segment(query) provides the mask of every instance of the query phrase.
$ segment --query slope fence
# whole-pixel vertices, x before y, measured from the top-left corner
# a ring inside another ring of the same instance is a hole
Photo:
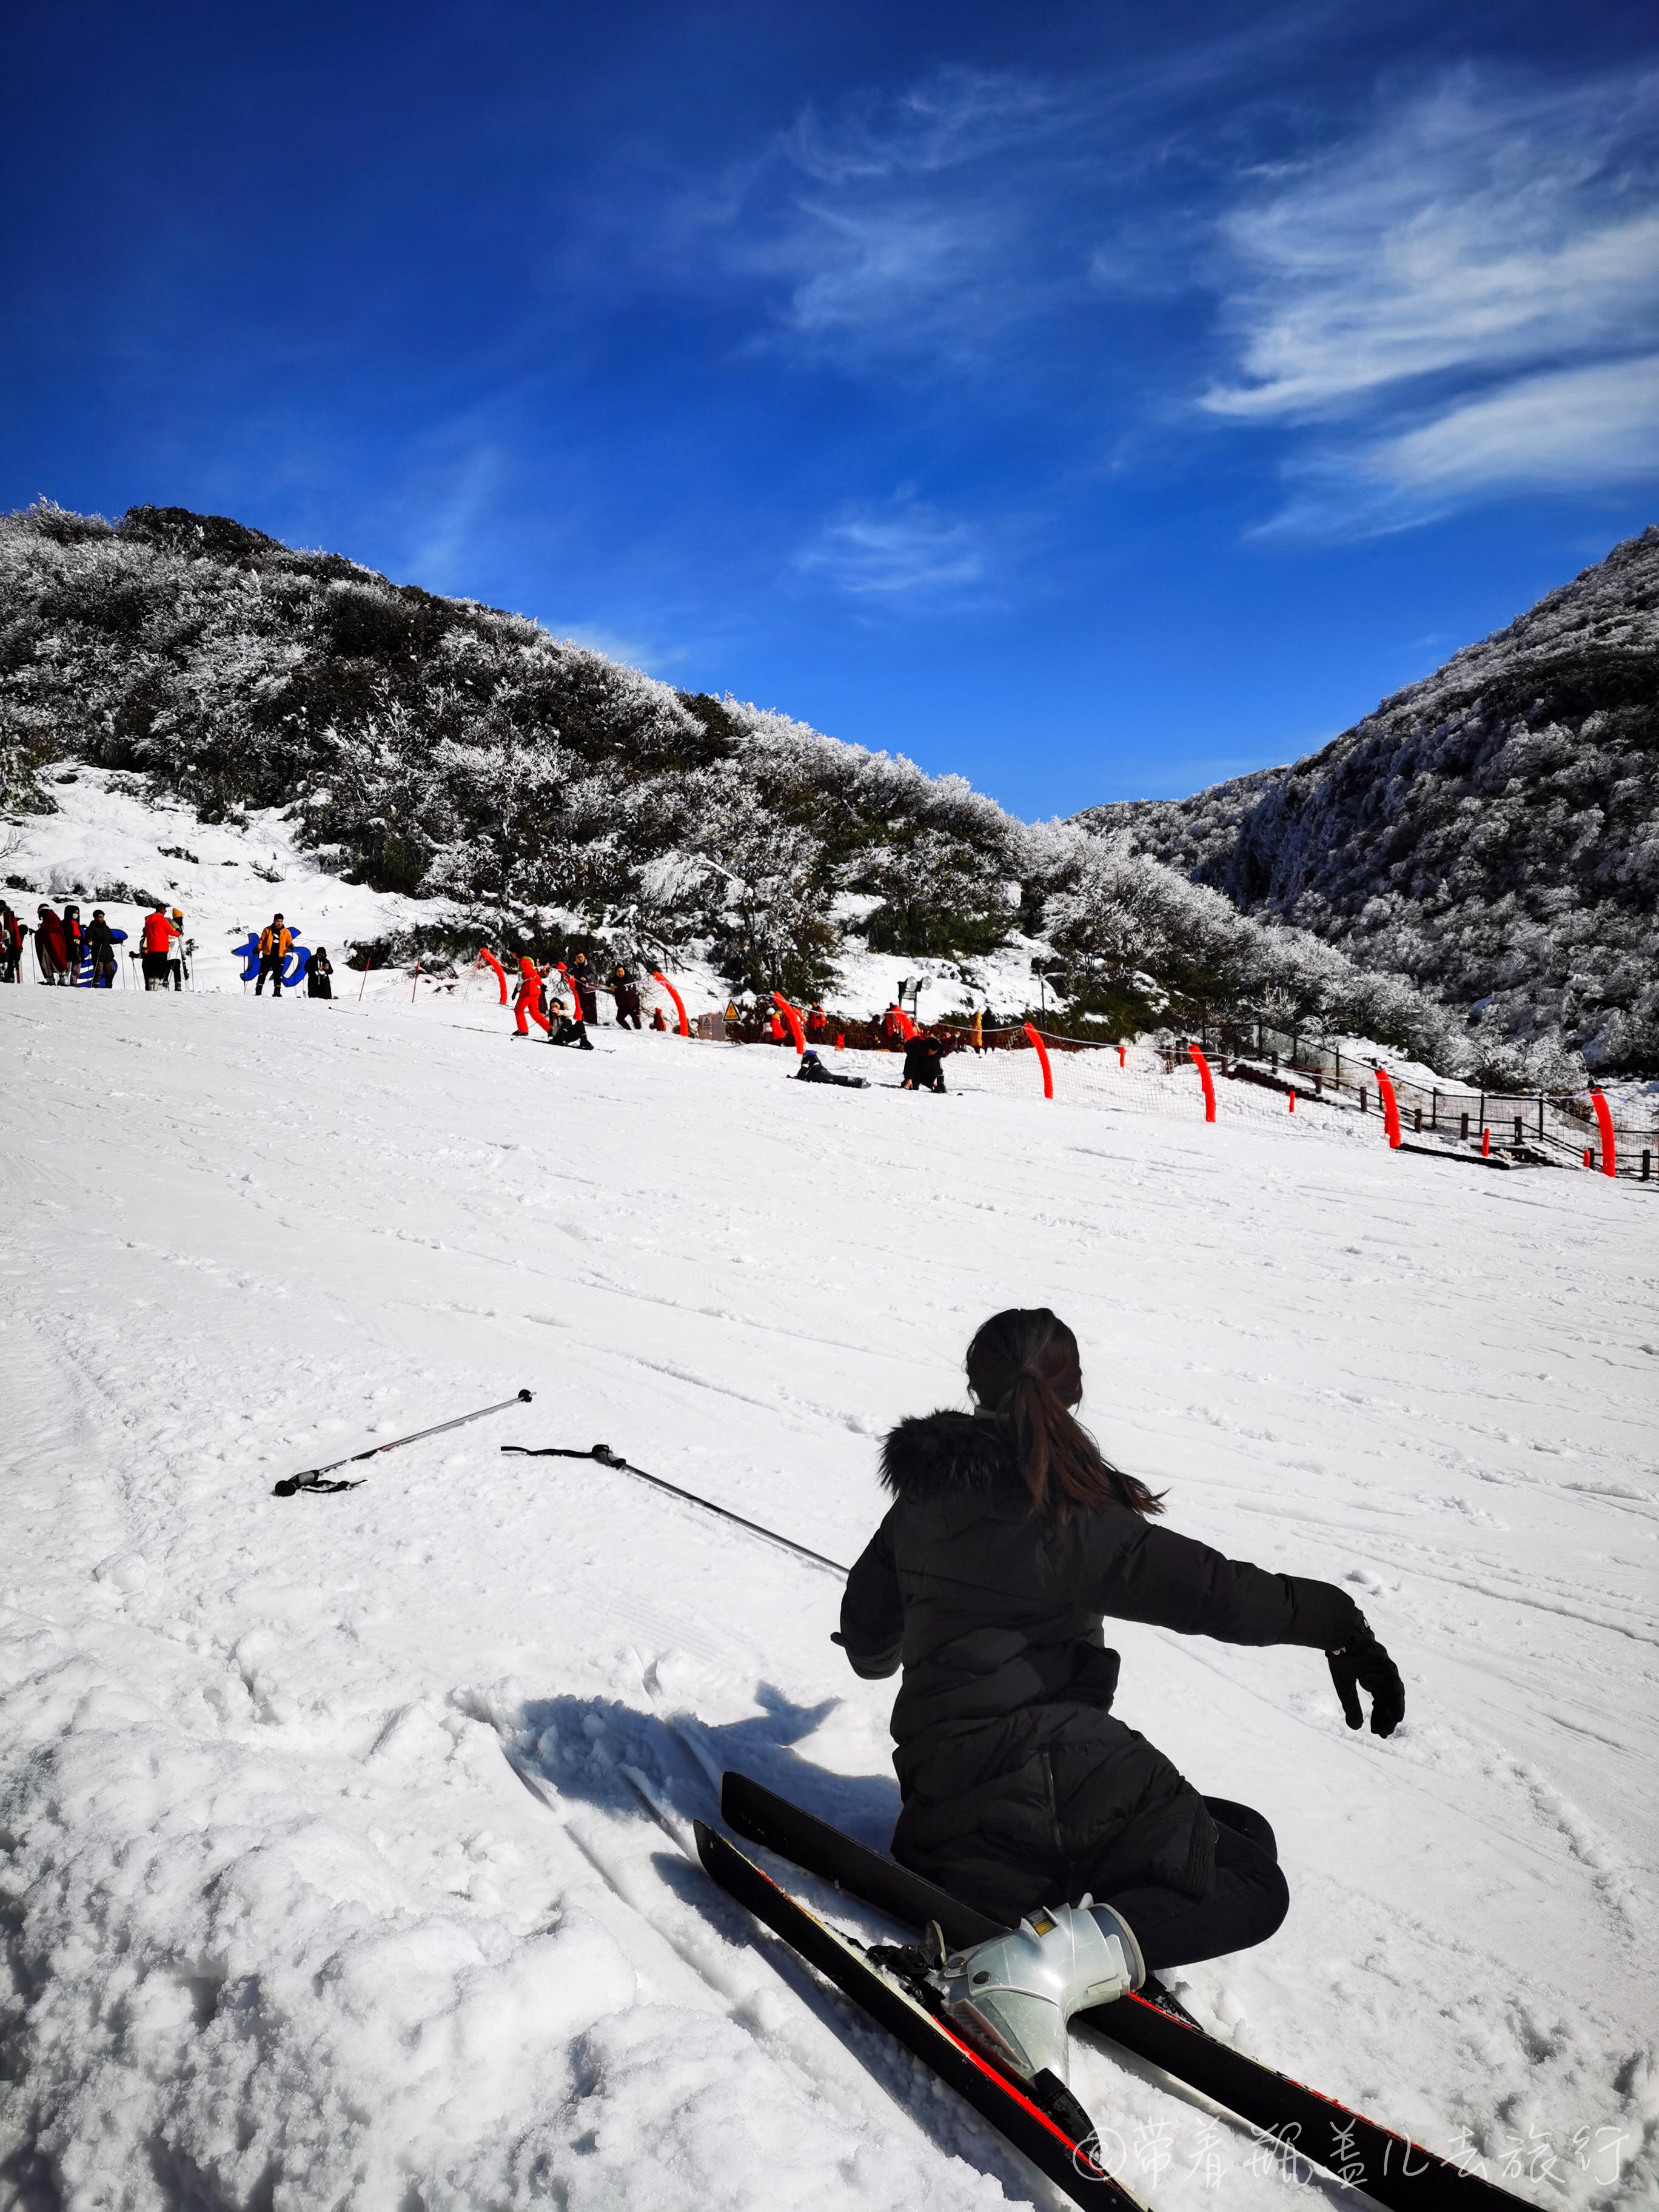
[[[1523,1165],[1588,1166],[1607,1172],[1609,1147],[1613,1174],[1638,1181],[1654,1181],[1659,1157],[1659,1121],[1614,1118],[1599,1093],[1504,1092],[1475,1086],[1428,1083],[1390,1072],[1405,1141],[1448,1150],[1488,1149]],[[1206,1029],[1198,1041],[1217,1060],[1255,1079],[1311,1087],[1316,1097],[1352,1099],[1364,1110],[1376,1111],[1376,1083],[1372,1063],[1343,1053],[1339,1046],[1275,1028],[1264,1022]]]
[[[1380,1117],[1364,1122],[1352,1103],[1316,1100],[1309,1092],[1286,1093],[1224,1081],[1222,1066],[1206,1057],[1215,1106],[1212,1114],[1201,1066],[1185,1043],[1166,1049],[1142,1043],[1094,1045],[1032,1028],[982,1032],[982,1049],[963,1041],[967,1032],[937,1032],[955,1045],[945,1063],[945,1079],[951,1089],[1041,1101],[1046,1094],[1042,1061],[1047,1059],[1048,1092],[1055,1101],[1204,1124],[1208,1119],[1277,1124],[1295,1117],[1296,1126],[1311,1134],[1353,1141],[1382,1141]]]

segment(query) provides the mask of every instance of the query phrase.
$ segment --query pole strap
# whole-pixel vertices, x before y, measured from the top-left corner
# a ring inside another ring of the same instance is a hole
[[[515,1404],[532,1402],[534,1395],[528,1388],[520,1389],[514,1397],[355,1454],[324,1466],[278,1481],[273,1487],[272,1496],[287,1497],[303,1492],[319,1494],[337,1493],[362,1485],[362,1478],[330,1481],[324,1479],[338,1468],[363,1462],[420,1440],[442,1433],[503,1410]]]
[[[845,1578],[850,1571],[847,1567],[725,1507],[638,1468],[600,1443],[586,1450],[558,1447],[532,1448],[513,1445],[501,1447],[501,1453],[527,1456],[554,1456],[579,1460],[592,1460],[612,1470],[627,1473],[660,1491],[729,1522],[816,1565]]]

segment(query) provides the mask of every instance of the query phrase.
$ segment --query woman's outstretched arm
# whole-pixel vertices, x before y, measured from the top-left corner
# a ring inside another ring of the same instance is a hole
[[[1348,1726],[1358,1729],[1364,1720],[1357,1692],[1362,1686],[1372,1696],[1371,1730],[1382,1737],[1391,1734],[1405,1714],[1404,1688],[1397,1669],[1353,1600],[1345,1591],[1322,1581],[1267,1572],[1157,1524],[1144,1522],[1124,1540],[1120,1522],[1109,1536],[1102,1518],[1097,1523],[1102,1556],[1091,1580],[1091,1599],[1104,1613],[1242,1644],[1294,1644],[1325,1651]]]

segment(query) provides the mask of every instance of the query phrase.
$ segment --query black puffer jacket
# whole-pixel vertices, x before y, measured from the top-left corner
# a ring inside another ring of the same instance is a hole
[[[1064,1527],[1036,1516],[1002,1431],[991,1417],[944,1412],[902,1422],[885,1441],[882,1474],[896,1500],[850,1575],[842,1609],[842,1635],[854,1670],[868,1679],[904,1671],[891,1722],[903,1805],[892,1842],[896,1856],[986,1911],[1009,1922],[1036,1905],[1113,1893],[1152,1881],[1200,1899],[1213,1887],[1215,1829],[1200,1796],[1159,1751],[1110,1713],[1120,1658],[1104,1644],[1103,1614],[1241,1644],[1340,1648],[1364,1626],[1358,1607],[1339,1589],[1238,1564],[1119,1504],[1073,1517]]]

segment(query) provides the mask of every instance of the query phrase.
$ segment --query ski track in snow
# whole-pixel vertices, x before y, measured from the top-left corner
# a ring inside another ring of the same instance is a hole
[[[848,1561],[879,1518],[875,1439],[901,1413],[958,1401],[966,1338],[1000,1304],[1051,1303],[1078,1328],[1102,1443],[1168,1494],[1172,1524],[1268,1566],[1346,1582],[1403,1666],[1411,1713],[1390,1742],[1347,1734],[1317,1654],[1234,1650],[1124,1624],[1120,1707],[1205,1788],[1260,1805],[1275,1824],[1295,1902],[1272,1944],[1181,1976],[1188,2002],[1242,2046],[1553,2205],[1659,2204],[1654,2063],[1656,1280],[1651,1196],[1593,1176],[1466,1173],[1279,1124],[1202,1125],[1011,1096],[823,1092],[785,1082],[793,1056],[603,1031],[591,1058],[510,1044],[496,1009],[391,990],[332,1006],[28,990],[0,994],[9,1206],[0,1322],[9,1420],[0,1596],[0,1837],[11,1977],[0,2079],[0,2205],[44,2207],[973,2206],[1060,2201],[1004,2144],[690,1867],[639,1792],[674,1823],[713,1810],[712,1769],[737,1763],[879,1845],[890,1831],[890,1685],[858,1683],[835,1648],[836,1579],[592,1462],[503,1458],[501,1443],[610,1444],[641,1466]],[[1097,2043],[1079,2043],[1075,2085],[1154,2212],[1285,2207],[1291,2186],[1243,2130]],[[274,1479],[501,1398],[528,1383],[536,1403],[368,1464],[348,1495],[273,1499]],[[776,1872],[854,1933],[878,1924],[787,1869]]]

